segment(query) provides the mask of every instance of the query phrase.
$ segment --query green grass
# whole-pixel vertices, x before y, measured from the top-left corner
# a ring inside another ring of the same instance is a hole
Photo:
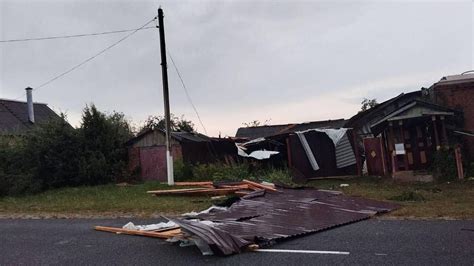
[[[14,197],[8,197],[0,198],[0,215],[7,216],[18,214],[49,216],[61,215],[62,216],[72,215],[87,216],[106,216],[131,215],[145,217],[162,214],[177,214],[192,211],[198,211],[207,208],[212,204],[210,198],[206,197],[192,197],[164,196],[156,197],[145,192],[149,190],[164,189],[170,188],[169,186],[155,182],[145,182],[147,183],[124,187],[120,187],[113,184],[90,187],[65,188],[52,190],[33,195]]]
[[[347,195],[358,196],[379,200],[391,201],[399,204],[403,207],[391,213],[384,217],[401,218],[419,218],[474,219],[474,181],[459,181],[447,183],[420,183],[412,184],[396,183],[388,179],[368,177],[362,178],[355,178],[347,180],[320,180],[308,182],[310,186],[326,189],[334,189],[342,191]],[[340,187],[340,184],[349,184],[349,187]]]
[[[191,211],[199,211],[208,207],[212,204],[212,200],[208,197],[164,196],[156,197],[145,192],[150,190],[171,188],[166,185],[155,182],[146,182],[146,183],[125,187],[113,185],[56,189],[33,195],[25,196],[0,198],[0,217],[22,216],[27,215],[50,217],[92,217],[102,216],[106,217],[123,216],[150,217],[163,214],[178,214]],[[388,179],[368,177],[359,177],[346,180],[339,180],[335,179],[311,181],[307,185],[323,189],[333,189],[342,191],[347,195],[357,196],[399,203],[403,207],[383,217],[402,218],[417,218],[474,219],[474,181],[453,182],[449,183],[409,184],[395,183]],[[284,179],[284,173],[278,173],[272,180]],[[340,187],[340,184],[349,184],[349,187]]]

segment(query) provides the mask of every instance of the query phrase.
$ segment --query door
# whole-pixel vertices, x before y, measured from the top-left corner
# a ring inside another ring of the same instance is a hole
[[[428,165],[429,148],[428,146],[426,128],[423,124],[419,124],[408,129],[405,135],[405,144],[407,152],[407,157],[410,170],[418,170],[427,169]]]
[[[382,142],[381,138],[376,137],[374,138],[367,138],[363,139],[364,145],[366,162],[367,166],[368,174],[376,176],[384,176],[386,173],[386,165],[385,158],[382,146]]]
[[[167,180],[166,165],[166,146],[154,146],[150,147],[140,147],[140,158],[141,176],[143,180],[156,180],[165,181]]]

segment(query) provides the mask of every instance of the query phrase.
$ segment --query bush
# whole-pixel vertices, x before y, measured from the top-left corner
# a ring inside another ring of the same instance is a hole
[[[193,167],[192,166],[193,179],[196,180],[203,181],[207,180],[218,181],[223,180],[236,181],[244,179],[249,177],[250,173],[249,172],[249,168],[247,164],[241,164],[233,166],[229,165],[221,164],[199,164]]]
[[[125,143],[132,135],[130,127],[123,114],[115,112],[109,115],[100,112],[99,112],[94,105],[85,107],[82,118],[82,126],[78,129],[73,128],[66,122],[64,114],[61,119],[54,119],[44,124],[39,124],[25,136],[19,137],[0,137],[0,196],[36,192],[42,190],[67,186],[94,185],[107,183],[116,181],[126,176],[127,154]]]
[[[174,176],[176,181],[181,181],[193,179],[193,177],[192,166],[183,162],[183,160],[179,159],[175,161],[174,162]]]
[[[271,169],[265,170],[261,177],[260,178],[256,177],[260,180],[270,182],[278,185],[293,186],[291,187],[298,186],[297,184],[293,182],[291,174],[289,170],[285,168],[286,169]]]
[[[193,166],[191,165],[185,164],[181,161],[176,161],[174,166],[176,181],[241,181],[242,179],[246,179],[258,181],[265,181],[285,185],[294,186],[290,173],[287,169],[282,169],[268,168],[270,169],[255,168],[248,164],[229,165],[223,164],[198,164]]]
[[[448,148],[442,148],[434,153],[432,162],[431,166],[431,170],[435,178],[440,181],[451,181],[457,179],[457,171],[455,158],[453,150]]]

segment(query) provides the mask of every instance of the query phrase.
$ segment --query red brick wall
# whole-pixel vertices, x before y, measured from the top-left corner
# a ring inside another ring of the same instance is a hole
[[[463,111],[464,115],[464,129],[469,131],[474,132],[474,82],[468,82],[470,83],[457,84],[435,85],[434,89],[435,97],[437,103],[457,110]],[[474,157],[474,137],[466,137],[465,140],[468,147],[466,147],[468,150],[472,160]]]

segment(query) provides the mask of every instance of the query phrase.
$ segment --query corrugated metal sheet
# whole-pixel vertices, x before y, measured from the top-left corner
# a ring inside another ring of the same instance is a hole
[[[347,132],[336,145],[335,147],[336,159],[337,168],[341,168],[356,164],[356,158],[354,154],[354,152],[348,137]]]
[[[262,246],[270,245],[279,240],[320,231],[369,218],[375,214],[391,211],[399,206],[395,204],[354,197],[350,197],[343,195],[339,192],[326,191],[311,189],[281,189],[280,193],[267,193],[263,196],[247,197],[233,204],[228,210],[224,211],[201,214],[192,218],[201,220],[216,222],[211,226],[199,223],[199,228],[186,227],[189,233],[201,237],[213,248],[219,252],[226,255],[239,252],[246,243],[256,243]],[[185,219],[181,219],[181,224],[190,224]],[[180,219],[174,221],[180,224]],[[209,234],[202,234],[209,231]]]

